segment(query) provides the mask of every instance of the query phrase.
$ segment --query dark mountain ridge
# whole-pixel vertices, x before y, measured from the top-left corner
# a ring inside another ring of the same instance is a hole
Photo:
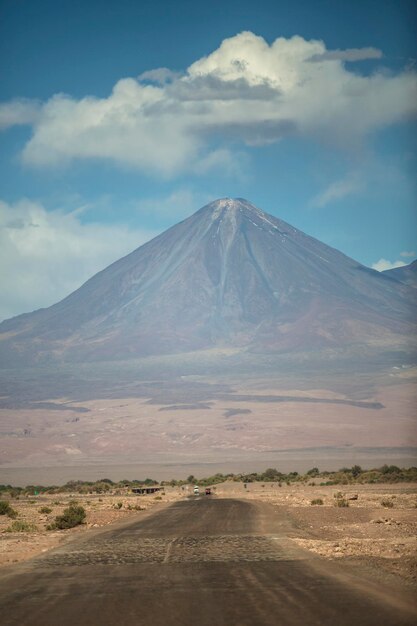
[[[284,222],[260,210],[245,200],[224,198],[211,203],[91,278],[77,290],[53,306],[7,320],[0,324],[0,353],[2,366],[60,361],[88,361],[128,359],[133,357],[229,347],[260,352],[320,349],[324,347],[368,343],[392,346],[402,343],[415,329],[413,290],[392,277],[368,268]]]

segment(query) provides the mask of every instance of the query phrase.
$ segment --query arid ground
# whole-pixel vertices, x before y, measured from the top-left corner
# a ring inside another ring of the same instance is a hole
[[[415,407],[417,403],[416,369],[397,369],[368,381],[366,374],[349,377],[335,376],[326,387],[318,386],[321,381],[306,380],[297,387],[290,387],[282,376],[278,381],[234,380],[222,383],[220,378],[188,377],[133,383],[119,389],[113,380],[106,395],[104,390],[81,390],[78,384],[66,397],[36,396],[29,382],[0,401],[0,482],[13,484],[46,483],[43,469],[49,467],[58,485],[70,479],[96,479],[116,468],[111,479],[128,477],[165,479],[196,473],[200,475],[213,473],[211,467],[231,472],[270,466],[286,471],[301,470],[317,465],[331,469],[355,463],[377,466],[387,461],[402,466],[415,465],[417,457],[417,431],[415,423]],[[27,392],[33,399],[18,400]],[[11,473],[11,469],[20,469],[20,475]]]
[[[162,495],[135,496],[127,492],[101,496],[76,494],[76,498],[87,510],[87,523],[72,530],[48,532],[45,527],[73,498],[66,493],[10,501],[22,520],[36,525],[37,529],[30,533],[5,532],[11,521],[2,515],[0,538],[1,582],[0,605],[7,624],[80,624],[113,623],[118,610],[123,614],[123,624],[195,624],[197,617],[200,624],[276,624],[279,617],[286,624],[415,624],[417,605],[412,601],[417,585],[417,484],[390,485],[318,486],[252,483],[247,485],[228,481],[215,487],[214,495],[194,498],[187,487],[166,488]],[[341,508],[335,505],[340,491],[350,506]],[[53,510],[48,515],[39,512],[45,505]],[[311,504],[320,499],[324,504]]]

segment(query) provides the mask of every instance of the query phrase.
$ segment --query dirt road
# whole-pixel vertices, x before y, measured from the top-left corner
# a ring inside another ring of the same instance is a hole
[[[321,559],[299,549],[291,540],[294,528],[291,518],[279,508],[248,501],[203,497],[178,502],[134,523],[84,536],[29,562],[6,569],[0,577],[0,620],[3,626],[217,626],[368,625],[383,626],[416,624],[417,611],[407,596]]]

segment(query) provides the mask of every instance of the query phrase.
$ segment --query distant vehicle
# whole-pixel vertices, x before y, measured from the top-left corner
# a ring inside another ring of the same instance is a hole
[[[194,486],[194,495],[198,496],[199,494],[199,488],[198,486]]]
[[[206,487],[205,491],[205,495],[211,495],[212,493],[211,489],[210,487]]]

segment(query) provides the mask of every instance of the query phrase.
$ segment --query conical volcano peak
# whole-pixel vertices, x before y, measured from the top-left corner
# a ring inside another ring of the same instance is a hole
[[[65,299],[51,307],[3,322],[0,326],[0,363],[48,362],[55,358],[69,361],[122,360],[150,355],[229,347],[262,352],[329,346],[366,341],[372,329],[371,339],[384,333],[388,340],[400,333],[408,333],[411,327],[410,288],[364,267],[335,250],[241,198],[224,197],[214,201],[97,274]]]
[[[215,220],[219,217],[228,214],[234,214],[245,206],[246,201],[241,199],[236,199],[225,197],[216,200],[210,203],[207,207],[210,211],[212,219]]]
[[[223,211],[228,212],[234,212],[238,210],[243,210],[257,212],[261,212],[256,207],[245,199],[241,198],[236,198],[224,197],[213,201],[207,206],[212,212],[218,214]]]
[[[201,211],[210,216],[210,221],[222,223],[223,225],[232,224],[236,227],[238,223],[248,222],[259,229],[268,231],[271,233],[274,231],[284,236],[290,233],[293,234],[299,233],[299,231],[284,221],[263,211],[247,200],[243,198],[232,198],[226,197],[215,200],[204,207]]]

